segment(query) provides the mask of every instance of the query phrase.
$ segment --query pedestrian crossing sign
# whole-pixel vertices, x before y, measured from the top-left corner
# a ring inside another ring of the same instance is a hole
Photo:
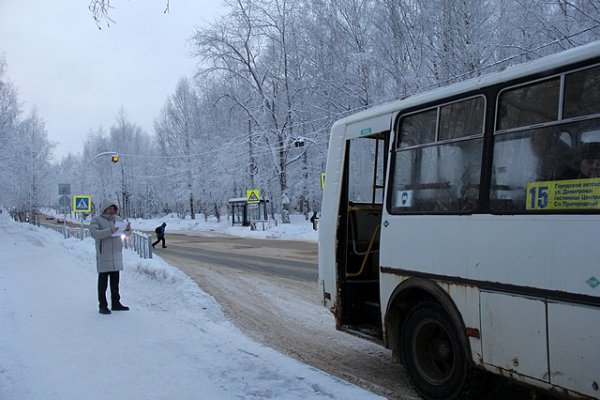
[[[77,212],[82,213],[91,213],[92,209],[92,203],[90,195],[75,195],[72,197],[73,201],[72,210],[77,213]]]
[[[259,203],[260,201],[260,190],[258,189],[250,189],[248,190],[247,191],[247,202],[248,204],[252,204]]]

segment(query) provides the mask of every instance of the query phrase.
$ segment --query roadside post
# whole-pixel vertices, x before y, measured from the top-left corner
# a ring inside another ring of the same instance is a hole
[[[72,208],[75,213],[91,213],[92,201],[90,195],[73,195],[73,204]],[[83,230],[83,215],[81,215],[80,232],[80,237],[82,241],[84,237]]]
[[[66,183],[60,184],[59,182],[58,187],[58,194],[60,195],[59,202],[59,214],[63,213],[64,218],[63,219],[63,234],[65,238],[67,237],[66,228],[66,215],[68,211],[70,213],[71,198],[70,197],[71,192],[70,191],[70,184]]]
[[[256,230],[256,223],[258,219],[258,206],[260,202],[260,189],[247,189],[246,194],[247,192],[246,200],[248,212],[248,218],[250,225],[251,230]],[[264,222],[263,224],[263,231],[264,229]]]

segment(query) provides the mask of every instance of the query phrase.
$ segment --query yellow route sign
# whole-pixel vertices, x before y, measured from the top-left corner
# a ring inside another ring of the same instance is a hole
[[[321,189],[324,190],[325,184],[325,173],[321,173],[320,176]]]
[[[247,192],[247,202],[248,204],[252,204],[259,203],[260,201],[260,190],[258,189],[248,189]]]
[[[550,181],[534,182],[528,182],[527,189],[526,210],[579,210],[600,209],[600,178],[591,178],[589,179],[581,179]]]

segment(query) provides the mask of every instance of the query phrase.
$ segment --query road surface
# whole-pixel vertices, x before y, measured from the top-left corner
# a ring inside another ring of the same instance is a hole
[[[169,234],[167,238],[167,249],[156,248],[155,253],[190,276],[202,289],[215,297],[225,312],[238,327],[253,339],[301,361],[391,399],[420,399],[411,387],[401,366],[392,364],[390,351],[379,345],[336,330],[333,315],[319,303],[317,284],[317,243],[274,240],[258,240],[215,235],[207,236],[193,236]]]
[[[156,248],[155,253],[190,276],[204,291],[215,297],[228,317],[244,332],[257,341],[310,365],[390,399],[421,399],[410,384],[402,366],[391,363],[391,351],[378,344],[336,330],[333,315],[321,305],[317,285],[317,244],[296,241],[264,240],[231,237],[209,232],[191,234],[167,234],[167,249]],[[529,390],[500,380],[491,380],[489,390],[481,399],[486,400],[530,398]],[[549,399],[539,395],[537,399]]]

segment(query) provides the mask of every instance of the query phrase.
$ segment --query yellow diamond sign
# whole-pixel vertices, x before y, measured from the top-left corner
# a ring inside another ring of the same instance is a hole
[[[252,204],[259,203],[260,201],[260,190],[258,189],[248,189],[247,192],[247,202],[248,204]]]

